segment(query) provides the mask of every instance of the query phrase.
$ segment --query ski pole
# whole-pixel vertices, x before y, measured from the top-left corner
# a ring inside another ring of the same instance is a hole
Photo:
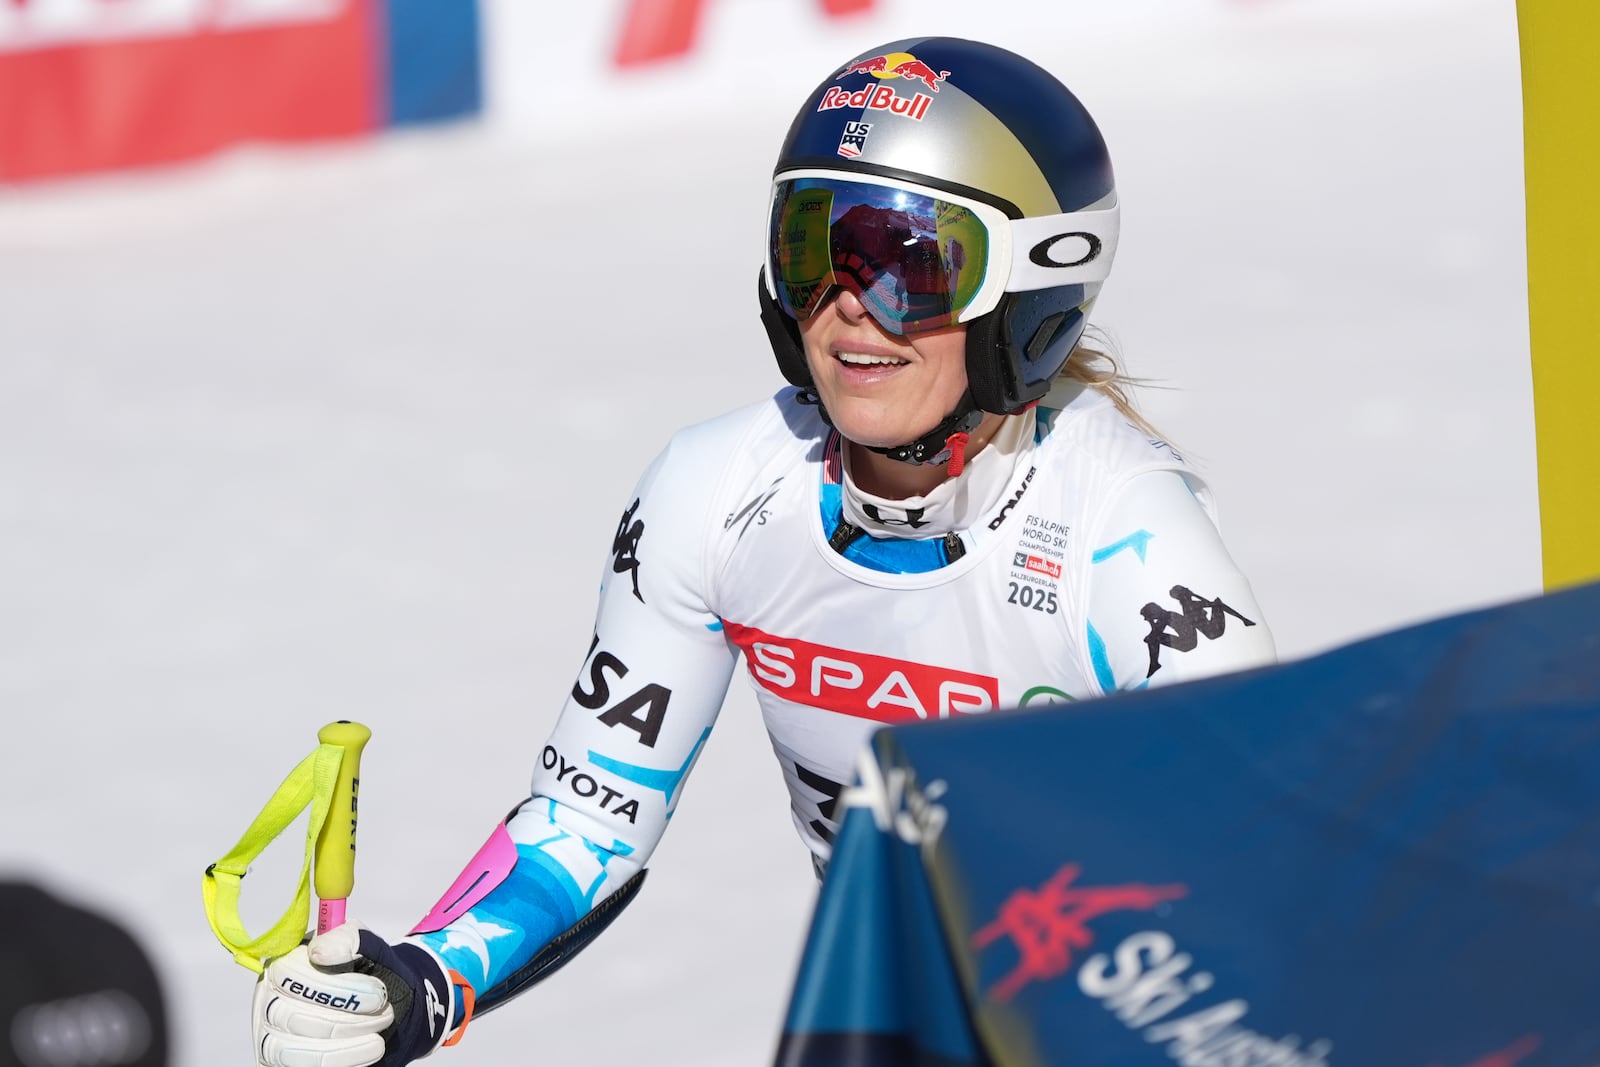
[[[371,736],[371,731],[362,724],[341,720],[323,727],[318,733],[319,743],[341,748],[343,752],[327,817],[317,836],[313,862],[315,891],[318,898],[317,932],[324,933],[345,921],[347,899],[353,890],[360,760],[363,748]]]

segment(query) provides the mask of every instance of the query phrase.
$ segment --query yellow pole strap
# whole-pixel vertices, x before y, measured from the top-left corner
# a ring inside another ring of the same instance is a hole
[[[208,920],[214,933],[238,963],[259,974],[268,959],[287,953],[304,939],[308,931],[311,912],[310,889],[314,847],[331,808],[345,751],[341,745],[323,743],[293,769],[229,853],[207,868],[203,880],[203,897]],[[263,934],[252,938],[244,927],[238,910],[241,881],[251,864],[308,806],[310,810],[304,861],[295,898],[275,924]]]
[[[1600,391],[1600,211],[1595,200],[1596,176],[1600,171],[1600,78],[1596,77],[1595,57],[1600,54],[1600,7],[1591,0],[1518,0],[1524,127],[1529,305],[1544,584],[1551,591],[1600,577],[1600,456],[1593,443],[1594,406]]]

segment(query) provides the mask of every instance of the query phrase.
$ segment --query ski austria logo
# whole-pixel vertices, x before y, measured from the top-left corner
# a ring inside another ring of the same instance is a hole
[[[1273,1039],[1240,1025],[1249,1010],[1248,1002],[1238,997],[1207,1006],[1184,1006],[1216,984],[1212,973],[1193,968],[1195,961],[1164,931],[1146,930],[1130,935],[1109,951],[1084,958],[1076,973],[1078,989],[1114,1014],[1121,1024],[1151,1044],[1162,1044],[1171,1058],[1184,1065],[1271,1064],[1281,1067],[1326,1067],[1332,1042],[1318,1039],[1302,1047],[1298,1035]],[[1037,890],[1019,888],[1001,904],[996,919],[973,934],[972,947],[980,952],[1009,936],[1019,962],[986,993],[990,1000],[1008,1002],[1030,983],[1051,981],[1065,975],[1075,963],[1074,950],[1086,950],[1095,942],[1089,921],[1113,911],[1153,911],[1189,893],[1183,884],[1091,886],[1076,884],[1082,865],[1068,862]]]
[[[1178,884],[1156,886],[1135,883],[1117,886],[1075,886],[1082,865],[1068,862],[1037,890],[1018,888],[1001,904],[996,919],[974,933],[971,947],[982,951],[1009,934],[1019,961],[1006,977],[988,990],[990,999],[1007,1002],[1031,982],[1048,982],[1065,974],[1074,961],[1074,949],[1085,949],[1095,941],[1088,921],[1112,911],[1151,911],[1159,905],[1186,896],[1188,887]]]

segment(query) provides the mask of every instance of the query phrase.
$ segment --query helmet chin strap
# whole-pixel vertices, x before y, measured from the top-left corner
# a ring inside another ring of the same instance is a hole
[[[865,446],[869,450],[895,460],[916,465],[938,465],[948,463],[950,477],[959,476],[965,464],[965,449],[971,433],[980,425],[985,414],[973,401],[970,391],[964,393],[954,410],[927,433],[908,443],[889,447]],[[815,390],[808,390],[825,422],[832,426],[833,422]]]

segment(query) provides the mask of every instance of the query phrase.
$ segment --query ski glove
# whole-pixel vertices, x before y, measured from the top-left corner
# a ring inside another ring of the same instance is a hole
[[[406,943],[391,945],[373,933],[347,922],[268,962],[256,986],[252,1012],[257,1063],[265,1067],[399,1067],[431,1053],[462,1020],[454,1019],[452,977],[436,957],[420,946]],[[472,1003],[468,986],[466,1004]]]

